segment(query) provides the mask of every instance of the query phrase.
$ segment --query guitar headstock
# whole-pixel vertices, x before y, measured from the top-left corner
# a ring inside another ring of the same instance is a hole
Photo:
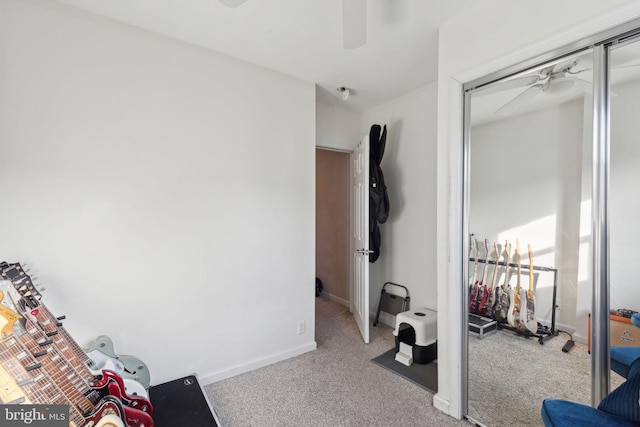
[[[520,254],[519,241],[520,240],[516,239],[516,246],[515,253],[518,260],[520,259]]]
[[[497,265],[499,258],[500,251],[501,249],[501,245],[496,243],[494,240],[494,253],[496,264]]]
[[[475,257],[478,258],[479,258],[480,247],[482,246],[482,242],[480,240],[474,239],[475,241]]]
[[[477,245],[475,237],[474,239],[472,233],[470,236],[470,255],[474,253],[474,251],[477,255]]]
[[[39,301],[42,297],[42,296],[33,283],[32,279],[25,271],[20,263],[8,263],[4,262],[0,264],[0,277],[9,280],[15,288],[22,296],[27,305],[31,308],[34,308],[40,305]]]
[[[511,253],[511,245],[507,239],[505,242],[505,251],[504,249],[505,258],[507,265],[510,261]]]

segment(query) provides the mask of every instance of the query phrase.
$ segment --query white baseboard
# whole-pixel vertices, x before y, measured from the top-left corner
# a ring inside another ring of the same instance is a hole
[[[576,342],[586,345],[588,344],[588,337],[580,334],[578,334],[577,333],[573,335],[573,340]]]
[[[257,360],[222,371],[217,372],[199,377],[205,386],[226,379],[248,372],[291,358],[292,358],[317,349],[317,343],[314,341],[312,342],[287,351],[271,355],[262,359]]]
[[[449,400],[445,399],[442,398],[439,394],[435,394],[433,398],[433,406],[437,409],[449,415],[450,404]]]
[[[348,308],[350,307],[350,305],[349,301],[326,292],[323,292],[327,298],[344,306]]]

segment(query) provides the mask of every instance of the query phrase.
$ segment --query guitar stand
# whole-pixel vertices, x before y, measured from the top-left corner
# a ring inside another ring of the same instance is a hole
[[[558,335],[558,331],[555,327],[556,306],[557,294],[557,269],[548,267],[522,264],[520,269],[547,272],[552,272],[554,276],[553,283],[551,324],[549,327],[542,325],[538,322],[538,329],[536,334],[528,330],[519,329],[511,326],[505,323],[497,323],[497,330],[506,329],[515,332],[527,338],[535,337],[542,346],[546,340],[547,340]],[[496,261],[481,259],[477,259],[477,262],[486,263],[508,267],[517,267],[517,264],[511,263],[506,263],[503,261]],[[476,261],[476,259],[472,257],[468,259],[472,262]]]
[[[536,334],[531,332],[532,331],[515,328],[507,324],[503,323],[499,323],[497,326],[499,331],[501,329],[506,329],[517,333],[524,336],[526,339],[533,337],[537,338],[540,345],[543,345],[545,341],[549,339],[558,335],[558,331],[552,332],[551,328],[546,327],[540,328],[540,323]]]

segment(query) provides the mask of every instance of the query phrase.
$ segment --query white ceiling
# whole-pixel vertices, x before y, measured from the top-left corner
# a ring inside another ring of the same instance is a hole
[[[479,0],[368,0],[367,24],[368,28],[367,43],[360,48],[344,50],[342,38],[342,0],[250,0],[234,9],[224,6],[217,0],[59,0],[60,2],[161,34],[316,83],[318,101],[331,104],[337,104],[354,111],[363,111],[437,80],[438,27],[456,14],[477,4]],[[341,85],[351,89],[351,95],[345,103],[336,89]]]

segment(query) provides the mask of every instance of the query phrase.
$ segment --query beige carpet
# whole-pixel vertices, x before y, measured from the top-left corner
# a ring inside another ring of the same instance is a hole
[[[432,404],[433,394],[372,362],[371,359],[394,347],[393,329],[381,324],[372,328],[371,344],[363,343],[353,317],[346,307],[323,298],[316,298],[316,351],[207,386],[205,390],[224,427],[251,426],[470,426],[468,421],[454,419],[435,409]],[[565,398],[589,404],[590,398],[590,357],[584,345],[578,344],[567,354],[560,351],[567,339],[566,335],[554,337],[541,346],[536,340],[525,339],[510,332],[499,332],[482,340],[470,336],[469,415],[489,427],[541,426],[540,410],[542,399],[549,397]],[[612,388],[620,384],[621,378],[612,373]]]
[[[205,389],[224,427],[245,426],[469,426],[468,422],[454,419],[434,408],[432,404],[433,394],[370,361],[395,345],[391,328],[380,324],[372,329],[371,343],[367,345],[363,343],[352,316],[346,307],[322,298],[316,298],[316,338],[318,349],[310,353],[207,386]]]
[[[569,337],[564,333],[545,341],[544,345],[540,345],[537,339],[527,339],[510,331],[502,330],[481,340],[473,336],[469,336],[469,416],[490,427],[533,426],[543,426],[540,414],[541,403],[545,398],[554,397],[590,404],[591,395],[590,364],[590,356],[586,346],[578,343],[567,353],[560,351]],[[624,380],[612,371],[611,380],[612,388],[616,387]]]

